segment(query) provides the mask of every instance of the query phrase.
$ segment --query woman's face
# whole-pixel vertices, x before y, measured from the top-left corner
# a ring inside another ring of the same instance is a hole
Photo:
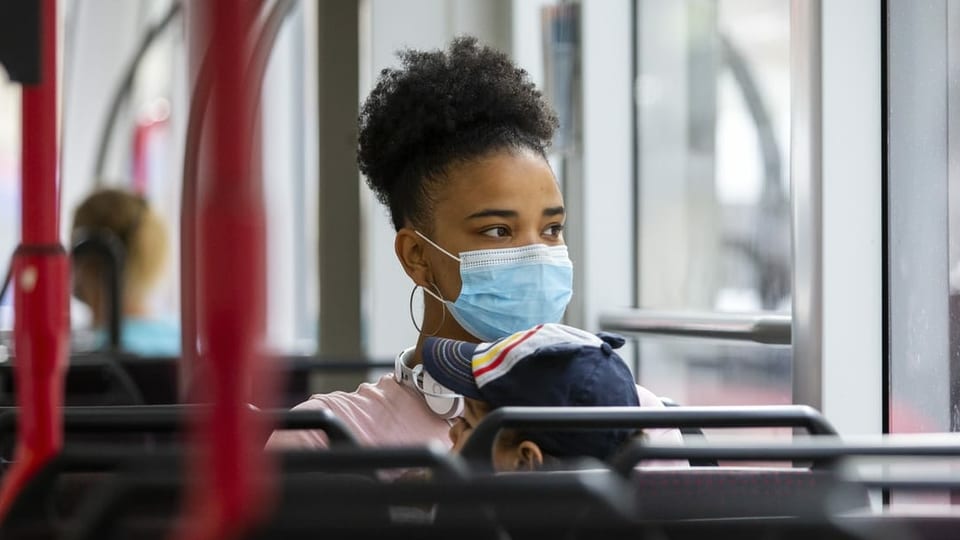
[[[432,240],[444,249],[455,255],[467,251],[527,246],[533,244],[562,245],[564,241],[562,232],[565,216],[562,196],[551,168],[541,156],[529,150],[506,150],[450,167],[447,180],[435,195]],[[459,263],[438,250],[429,248],[425,251],[436,283],[445,299],[456,299],[461,289]]]

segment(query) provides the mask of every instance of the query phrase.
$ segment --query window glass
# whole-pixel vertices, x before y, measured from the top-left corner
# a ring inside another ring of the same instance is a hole
[[[0,124],[0,281],[5,278],[10,267],[12,254],[20,238],[20,210],[19,189],[20,167],[20,93],[19,86],[10,82],[5,72],[0,68],[0,119],[4,119]],[[13,318],[10,292],[0,300],[0,331],[12,329]]]
[[[70,79],[64,86],[64,172],[63,221],[68,229],[76,205],[97,187],[120,187],[144,194],[168,226],[172,252],[166,270],[151,299],[151,315],[177,321],[180,316],[180,216],[184,145],[193,83],[189,78],[190,54],[184,10],[159,32],[139,62],[129,91],[121,105],[107,145],[102,176],[95,179],[93,159],[79,159],[97,154],[107,113],[113,93],[144,34],[167,14],[172,2],[137,2],[115,9],[95,3],[77,4],[69,39],[74,53],[63,60]],[[315,95],[309,38],[313,22],[304,15],[304,7],[298,2],[283,22],[271,53],[261,92],[262,165],[267,223],[267,300],[268,346],[272,351],[312,353],[316,348],[316,328],[318,315],[316,133]],[[6,177],[4,140],[0,134],[0,206],[5,202]],[[6,236],[12,229],[4,225],[10,214],[0,207],[0,257],[7,250]],[[103,40],[104,29],[122,29],[123,40]],[[74,309],[74,329],[90,326],[81,319],[82,310]],[[0,113],[5,105],[5,94],[0,93]]]
[[[888,5],[886,65],[887,73],[887,176],[889,376],[889,431],[895,433],[960,431],[960,150],[956,141],[960,133],[960,7],[955,2],[935,3],[892,3]]]
[[[311,353],[316,352],[319,302],[318,269],[318,235],[317,122],[313,74],[316,70],[307,51],[312,30],[305,15],[304,3],[299,3],[287,19],[277,38],[263,82],[262,106],[264,199],[267,212],[268,345],[275,351]]]
[[[886,134],[887,313],[887,404],[888,428],[890,433],[939,433],[960,431],[960,144],[960,68],[960,4],[949,2],[888,3],[886,10]],[[956,496],[948,492],[921,493],[895,490],[890,495],[893,506],[935,502],[956,504]],[[947,467],[933,472],[948,475],[954,470]]]
[[[720,312],[790,312],[790,261],[791,255],[788,165],[790,98],[789,0],[637,1],[636,66],[638,305],[642,308]],[[790,348],[646,337],[640,340],[639,379],[645,384],[688,405],[786,403],[791,401]]]

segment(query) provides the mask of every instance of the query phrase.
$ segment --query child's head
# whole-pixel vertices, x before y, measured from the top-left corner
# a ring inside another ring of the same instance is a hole
[[[558,324],[545,324],[491,343],[477,344],[441,338],[427,338],[423,352],[424,369],[437,382],[466,399],[464,416],[450,429],[455,451],[462,447],[475,425],[491,410],[509,406],[639,406],[637,391],[631,372],[613,349],[623,344],[623,338],[608,334],[595,335],[582,330]],[[611,429],[607,430],[545,431],[503,430],[495,446],[493,457],[495,470],[534,470],[551,458],[592,457],[605,460],[635,434],[632,430]]]

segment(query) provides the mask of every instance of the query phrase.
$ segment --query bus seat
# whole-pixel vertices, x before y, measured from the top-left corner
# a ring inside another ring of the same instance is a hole
[[[637,516],[644,519],[683,519],[814,516],[869,508],[869,500],[865,489],[838,483],[830,472],[800,468],[746,467],[693,467],[689,468],[667,469],[653,468],[636,470],[630,477],[636,496]]]

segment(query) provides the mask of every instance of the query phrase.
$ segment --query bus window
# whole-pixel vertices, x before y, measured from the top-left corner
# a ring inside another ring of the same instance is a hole
[[[790,2],[786,0],[723,0],[715,2],[639,0],[636,11],[636,101],[638,304],[642,309],[735,313],[789,314],[791,309],[790,194],[788,163],[790,123]],[[792,403],[790,342],[786,346],[746,345],[652,337],[639,339],[639,379],[685,405]]]

